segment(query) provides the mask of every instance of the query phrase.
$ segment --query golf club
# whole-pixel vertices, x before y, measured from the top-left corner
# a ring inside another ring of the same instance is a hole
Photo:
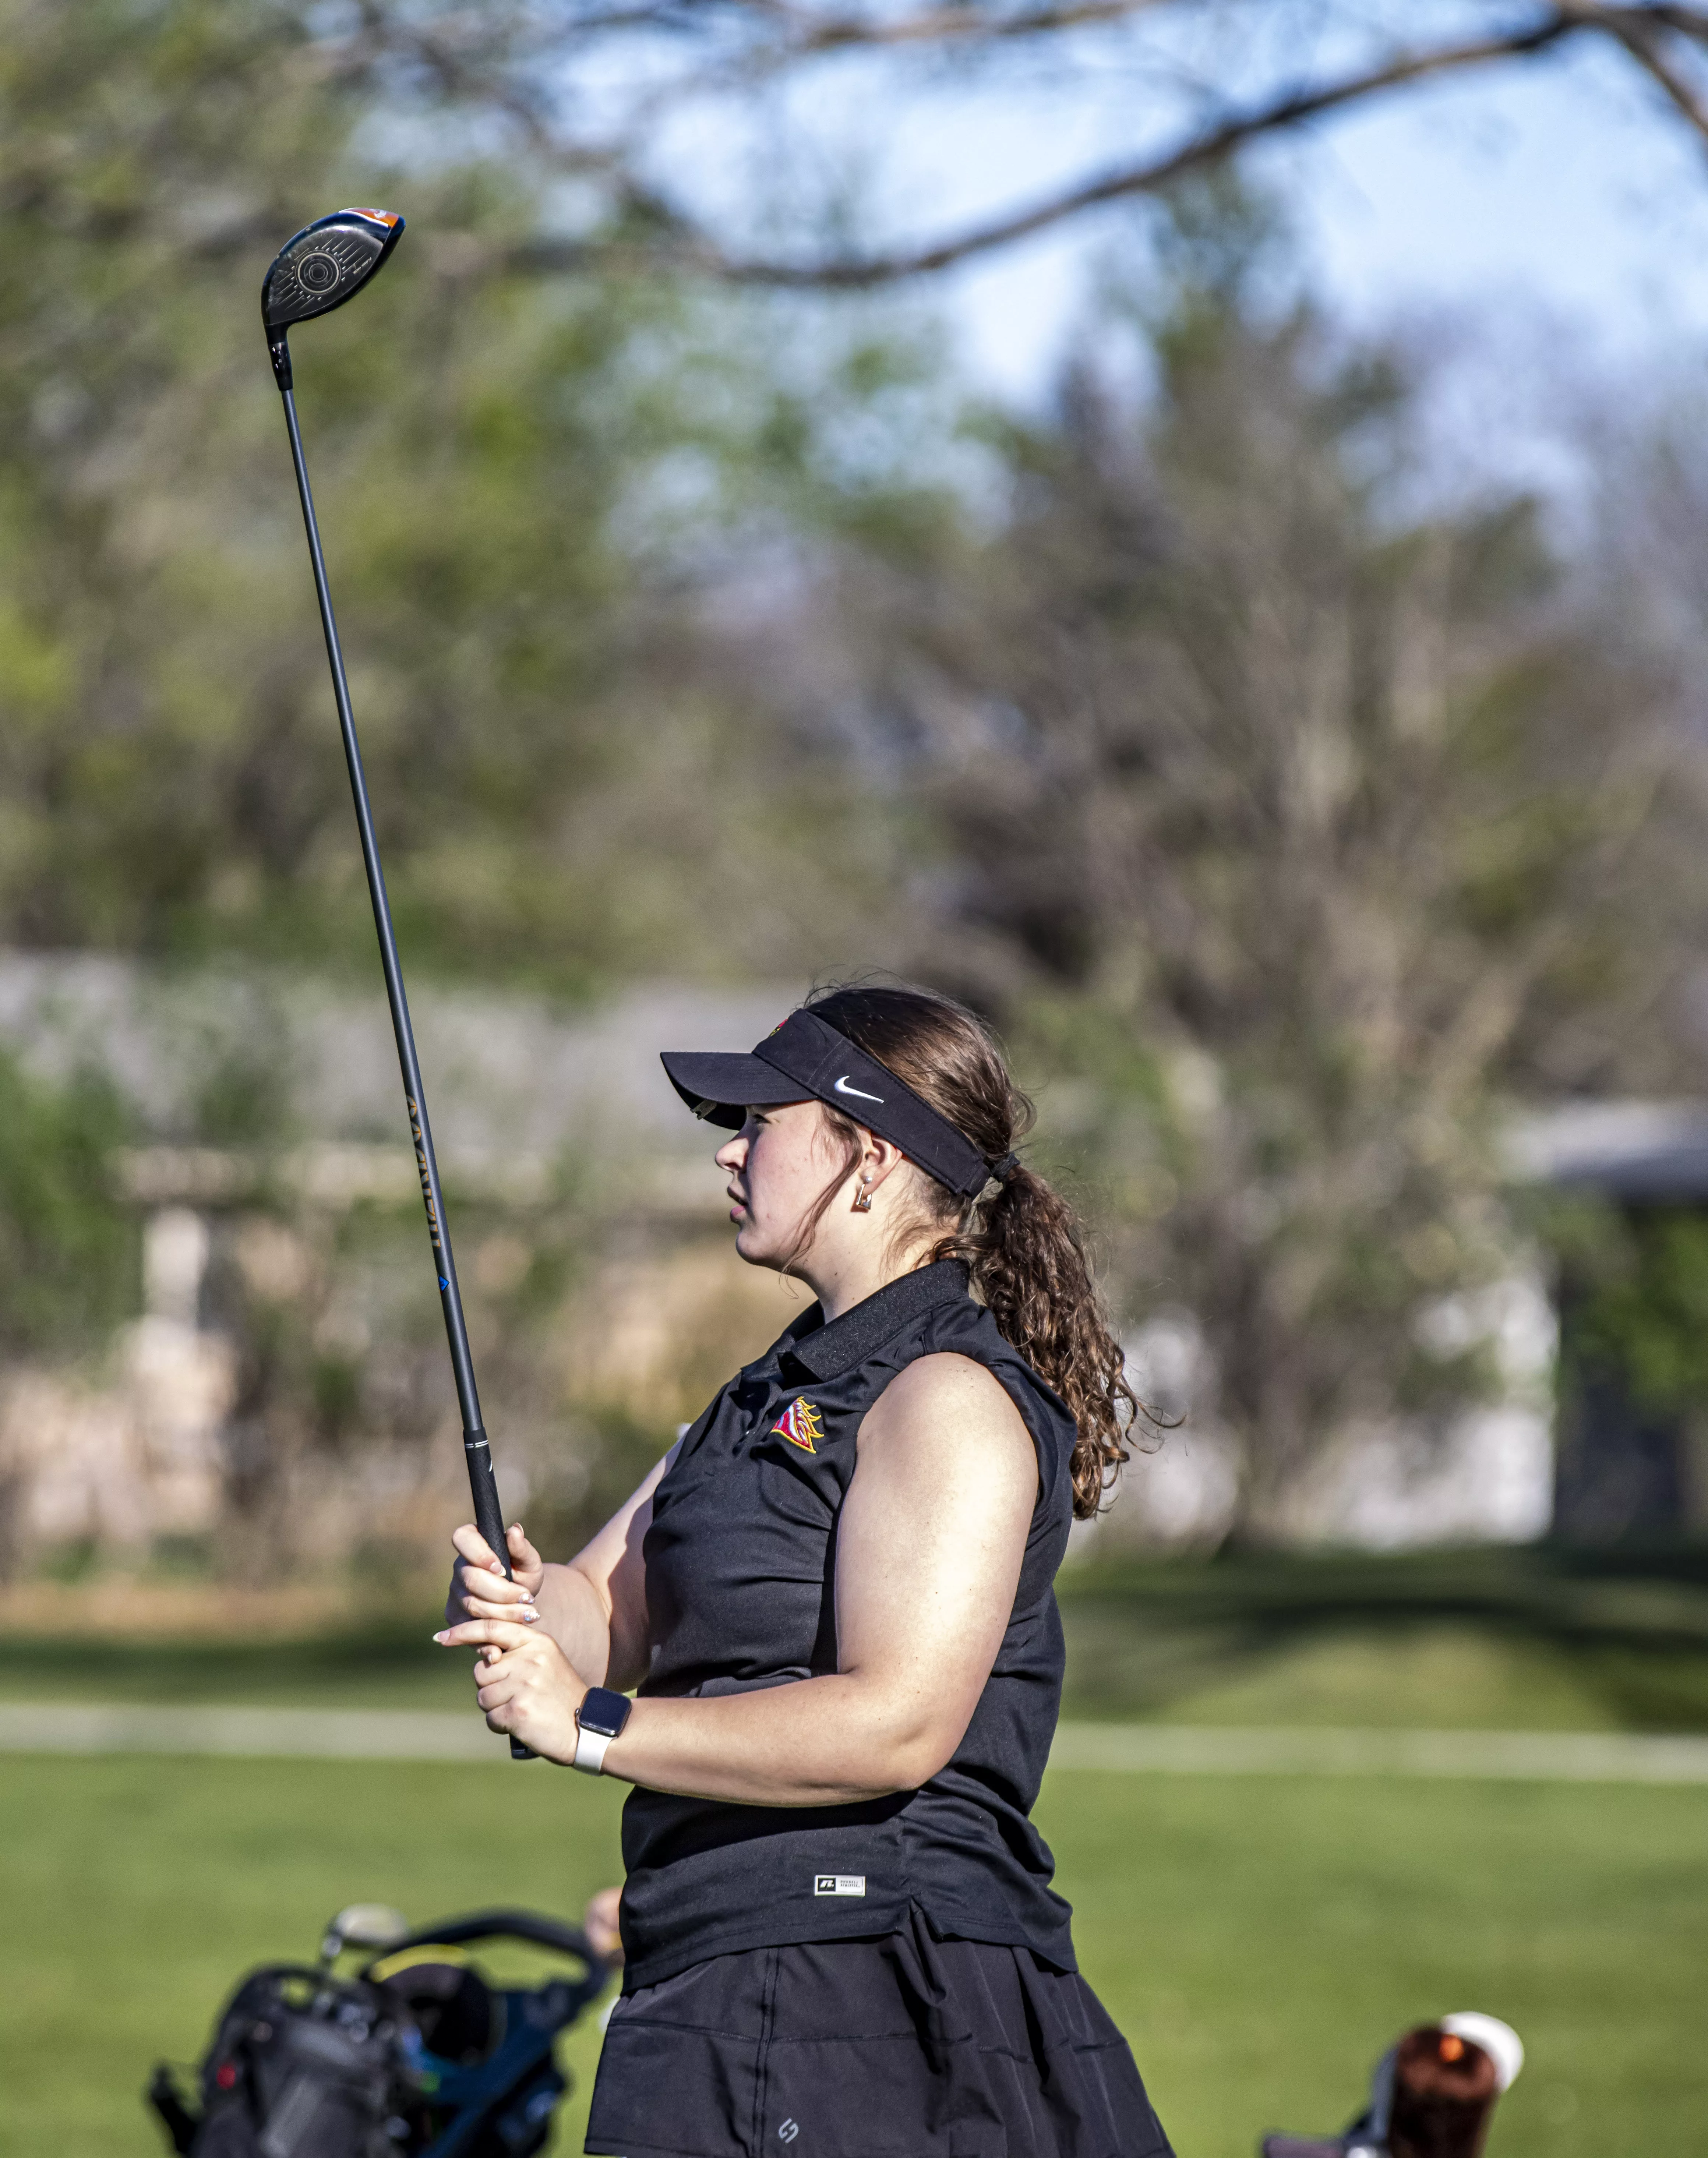
[[[401,215],[372,209],[348,209],[322,218],[299,231],[276,256],[262,281],[261,307],[270,354],[283,405],[355,810],[461,1414],[476,1526],[509,1575],[503,1515],[481,1412],[422,1083],[294,402],[292,370],[287,340],[290,328],[339,307],[367,284],[389,258],[405,228]],[[530,1750],[512,1739],[512,1757],[531,1760]]]

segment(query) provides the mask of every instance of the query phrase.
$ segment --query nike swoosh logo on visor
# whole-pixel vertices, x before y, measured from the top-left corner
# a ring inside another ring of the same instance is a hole
[[[833,1082],[833,1091],[840,1095],[854,1097],[883,1105],[884,1098],[854,1087],[845,1074]]]

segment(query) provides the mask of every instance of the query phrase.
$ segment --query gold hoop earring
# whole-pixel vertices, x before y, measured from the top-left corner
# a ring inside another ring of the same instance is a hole
[[[869,1212],[871,1206],[871,1195],[868,1187],[870,1181],[869,1178],[862,1177],[861,1188],[853,1201],[852,1211],[864,1213]]]

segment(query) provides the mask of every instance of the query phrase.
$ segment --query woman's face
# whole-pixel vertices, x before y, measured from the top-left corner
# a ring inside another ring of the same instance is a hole
[[[781,1267],[803,1257],[802,1231],[809,1215],[842,1164],[843,1145],[827,1128],[818,1102],[806,1102],[749,1110],[741,1130],[719,1149],[715,1159],[730,1175],[730,1219],[737,1225],[736,1251],[743,1259],[755,1265]]]

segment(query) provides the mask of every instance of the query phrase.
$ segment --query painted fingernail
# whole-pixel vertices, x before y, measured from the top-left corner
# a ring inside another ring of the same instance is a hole
[[[431,1638],[435,1644],[444,1645],[448,1639],[448,1631],[441,1631],[434,1634]]]
[[[518,1614],[524,1623],[532,1624],[538,1622],[539,1615],[536,1609],[528,1607],[522,1607]]]

